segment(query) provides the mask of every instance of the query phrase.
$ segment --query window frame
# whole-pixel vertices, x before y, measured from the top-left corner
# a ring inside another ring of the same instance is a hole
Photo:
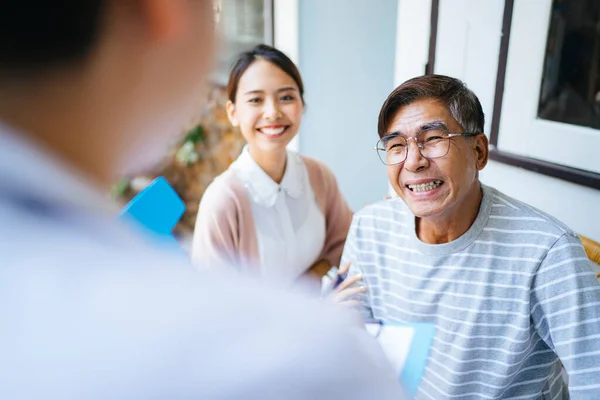
[[[507,70],[509,58],[511,32],[513,27],[514,7],[514,0],[505,0],[502,27],[502,32],[498,62],[498,67],[495,90],[494,103],[490,134],[490,143],[491,147],[490,158],[499,162],[533,171],[542,174],[596,189],[600,189],[600,173],[564,165],[546,160],[533,157],[510,150],[502,150],[503,145],[506,141],[501,140],[501,130],[503,108],[506,116],[506,105],[504,105]],[[551,124],[562,130],[563,136],[568,131],[570,135],[574,132],[594,131],[593,129],[539,119],[536,114],[536,124]],[[539,90],[535,92],[536,111],[539,98]],[[541,78],[535,83],[541,86]],[[600,142],[600,132],[596,132]],[[540,69],[540,78],[542,73]]]
[[[264,28],[263,35],[264,39],[262,43],[274,46],[275,44],[275,2],[278,0],[263,0],[263,12]],[[231,66],[224,66],[218,65],[211,77],[211,81],[215,84],[222,86],[226,86],[227,82],[229,70],[227,69]],[[217,7],[222,14],[222,5],[220,1]],[[227,46],[227,42],[222,45]],[[221,70],[221,68],[225,68],[225,70]]]

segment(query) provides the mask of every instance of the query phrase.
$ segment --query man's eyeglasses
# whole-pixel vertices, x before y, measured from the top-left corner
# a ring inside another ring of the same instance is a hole
[[[393,133],[385,136],[378,141],[375,148],[380,159],[385,165],[394,165],[402,163],[406,160],[408,153],[408,140],[414,140],[418,147],[420,153],[424,158],[431,159],[440,158],[446,156],[449,150],[451,138],[460,136],[469,137],[478,135],[480,133],[449,133],[441,129],[430,129],[419,133],[416,137],[408,137],[401,136],[397,133]]]

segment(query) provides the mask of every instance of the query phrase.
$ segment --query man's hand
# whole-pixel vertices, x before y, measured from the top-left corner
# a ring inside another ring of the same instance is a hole
[[[363,277],[360,273],[352,276],[347,276],[334,291],[333,298],[334,303],[351,307],[359,306],[361,302],[352,298],[356,295],[365,292],[366,288],[362,285],[354,286],[359,282],[361,282]],[[350,267],[350,263],[347,263],[342,266],[338,272],[338,276],[346,275]]]

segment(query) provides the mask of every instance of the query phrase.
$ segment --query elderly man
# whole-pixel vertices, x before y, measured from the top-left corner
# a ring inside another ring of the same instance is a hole
[[[404,83],[392,92],[383,105],[379,117],[377,150],[398,198],[377,203],[356,214],[346,245],[343,259],[351,264],[351,273],[361,273],[365,282],[364,305],[371,317],[388,322],[433,322],[437,328],[429,360],[416,399],[567,399],[600,399],[600,289],[578,237],[567,227],[550,216],[482,184],[478,175],[488,161],[488,142],[484,133],[484,115],[478,97],[458,79],[433,75],[415,78]],[[561,363],[569,376],[569,388],[562,380]]]

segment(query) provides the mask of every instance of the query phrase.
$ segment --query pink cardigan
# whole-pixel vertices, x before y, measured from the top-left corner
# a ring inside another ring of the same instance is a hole
[[[246,271],[256,270],[260,261],[255,228],[250,199],[245,188],[233,170],[229,168],[212,182],[205,192],[200,203],[194,234],[192,252],[192,260],[197,265],[235,265]],[[310,182],[319,207],[324,215],[326,223],[326,240],[319,259],[328,261],[331,265],[338,266],[352,218],[352,212],[339,190],[334,175],[323,163],[306,156],[301,156],[308,172]]]

